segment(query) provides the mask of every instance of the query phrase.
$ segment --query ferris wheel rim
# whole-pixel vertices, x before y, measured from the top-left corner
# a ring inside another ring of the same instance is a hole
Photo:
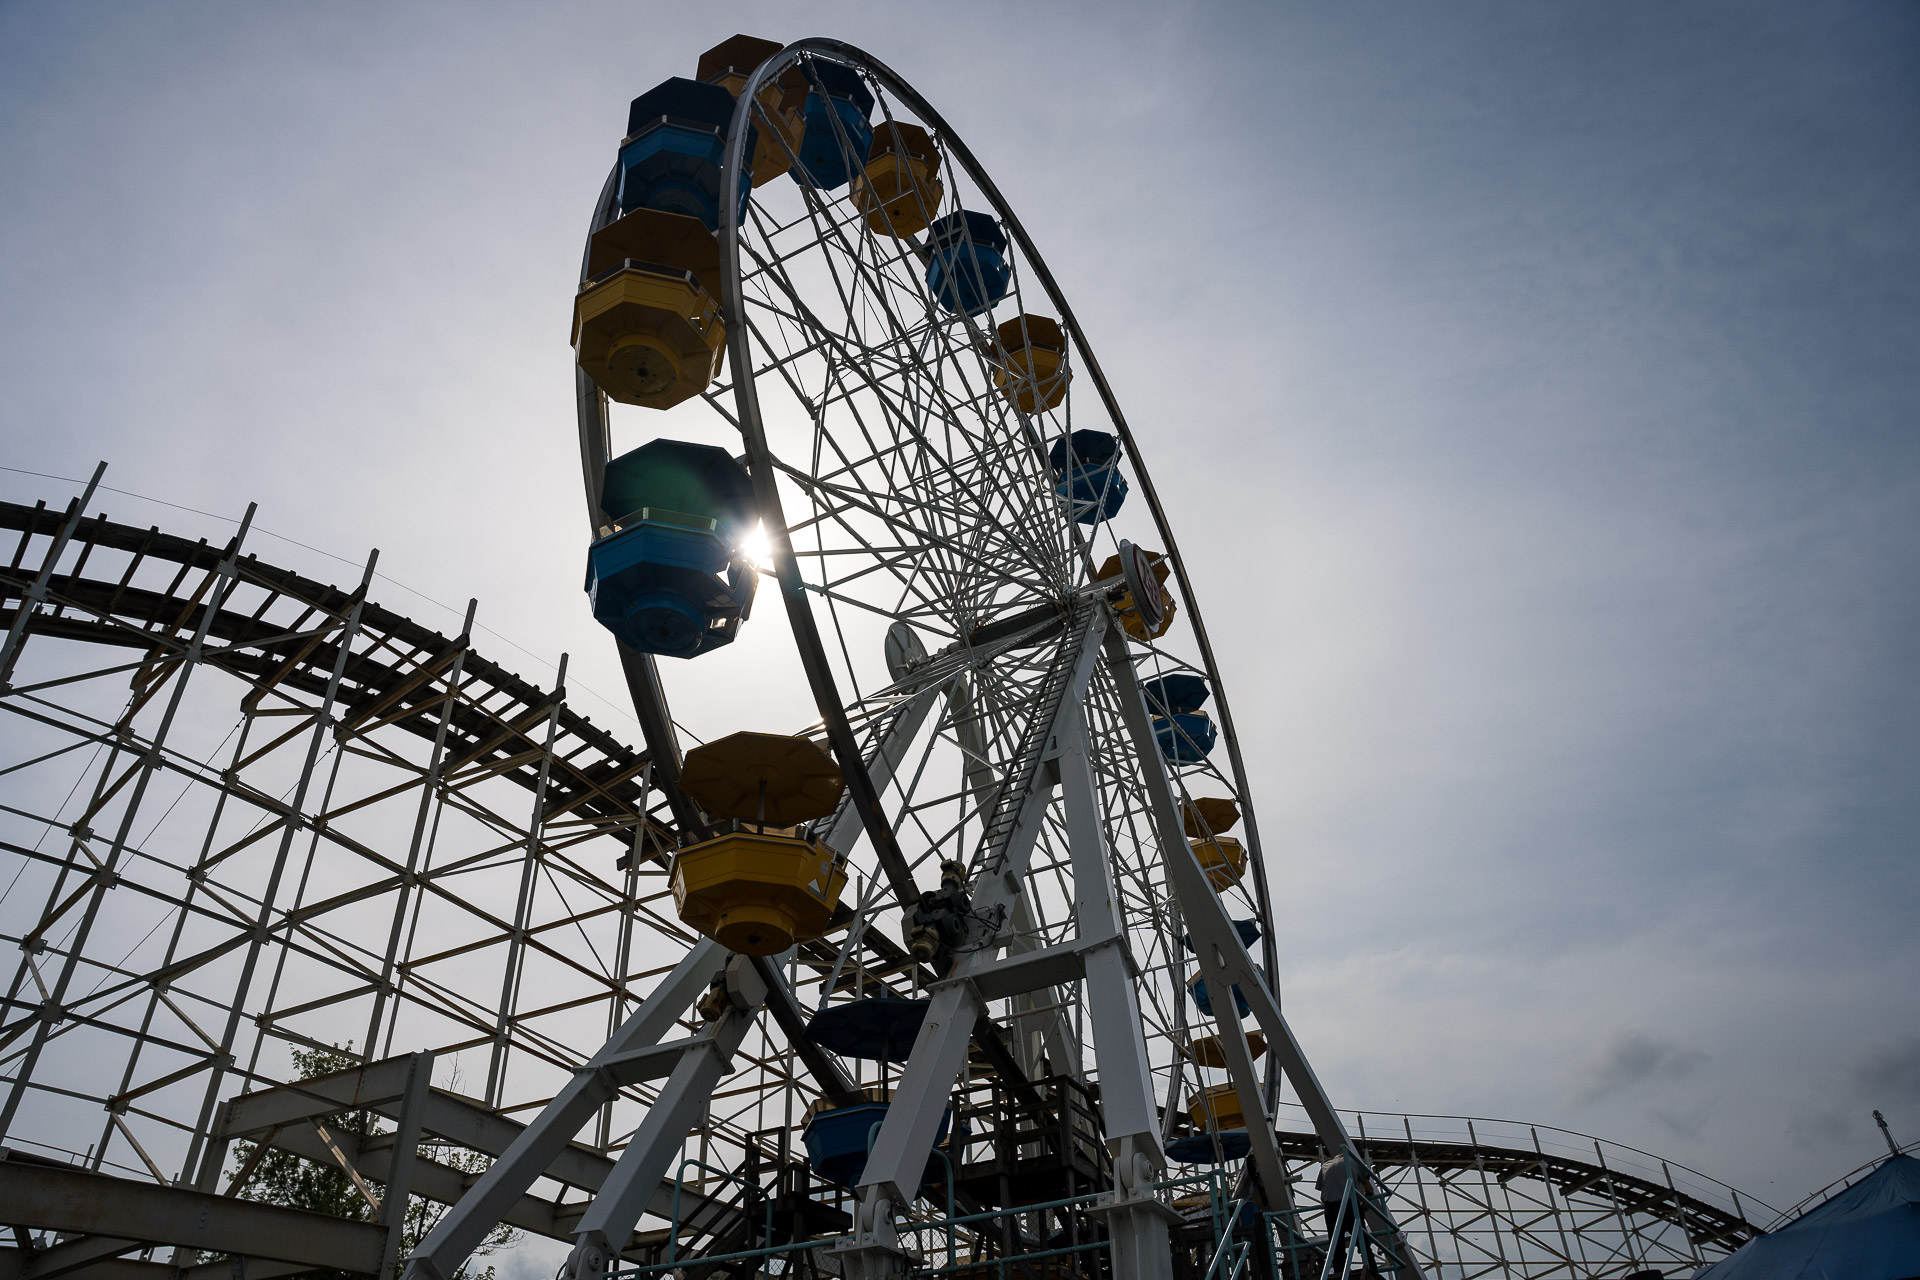
[[[1189,610],[1189,625],[1213,696],[1244,821],[1257,910],[1264,924],[1261,950],[1270,974],[1278,972],[1271,896],[1250,787],[1230,707],[1193,587],[1167,516],[1118,401],[1064,293],[1026,229],[979,160],[938,110],[891,67],[853,44],[828,37],[807,37],[789,44],[759,63],[739,92],[724,151],[721,191],[735,191],[747,161],[745,128],[760,90],[806,54],[821,52],[865,70],[937,133],[955,160],[990,203],[1059,314],[1073,348],[1133,463],[1132,469]],[[766,442],[747,331],[740,261],[740,207],[729,199],[721,201],[719,243],[727,348],[739,431],[745,441],[760,514],[765,525],[790,623],[821,716],[854,788],[856,776],[865,773],[810,604],[805,599],[783,509],[774,481],[774,458]],[[886,825],[876,803],[868,833]],[[855,803],[866,808],[856,789]]]

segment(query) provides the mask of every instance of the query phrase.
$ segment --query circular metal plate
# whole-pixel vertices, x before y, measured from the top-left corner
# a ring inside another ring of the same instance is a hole
[[[903,621],[894,621],[888,630],[884,642],[885,661],[894,680],[900,680],[913,668],[926,660],[928,656],[926,648],[911,625]]]
[[[1152,562],[1147,552],[1136,544],[1122,539],[1119,552],[1122,570],[1128,589],[1145,630],[1151,634],[1160,624],[1166,615],[1166,600],[1159,582],[1153,571]]]

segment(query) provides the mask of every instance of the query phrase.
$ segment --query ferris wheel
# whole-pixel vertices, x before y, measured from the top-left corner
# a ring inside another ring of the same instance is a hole
[[[1063,292],[986,171],[937,111],[890,69],[851,45],[817,38],[782,46],[740,35],[634,101],[618,159],[595,207],[574,310],[579,441],[592,534],[587,575],[594,617],[615,636],[674,832],[642,832],[633,854],[667,875],[680,917],[699,939],[602,1050],[412,1256],[410,1275],[447,1278],[508,1202],[614,1089],[655,1081],[656,1097],[579,1227],[568,1271],[583,1280],[620,1268],[636,1223],[692,1162],[703,1188],[771,1166],[801,1171],[761,1200],[792,1204],[746,1245],[833,1235],[828,1271],[876,1276],[1017,1252],[1072,1271],[1082,1237],[1103,1242],[1115,1276],[1171,1276],[1182,1169],[1212,1170],[1253,1211],[1290,1209],[1295,1199],[1270,1116],[1290,1092],[1330,1153],[1352,1152],[1346,1132],[1278,1009],[1269,885],[1247,776],[1199,605],[1139,446]],[[685,751],[670,708],[699,694],[701,663],[751,629],[786,626],[818,716],[811,724],[761,724]],[[1392,1223],[1376,1211],[1363,1228],[1408,1275],[1419,1272]],[[946,1226],[939,1265],[905,1238],[916,1219]]]

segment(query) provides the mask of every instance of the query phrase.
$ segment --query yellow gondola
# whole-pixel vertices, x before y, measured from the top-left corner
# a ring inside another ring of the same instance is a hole
[[[764,114],[753,117],[759,131],[751,167],[751,185],[757,188],[788,172],[797,153],[804,127],[803,110],[809,85],[797,64],[763,87],[756,98]],[[696,79],[726,88],[737,100],[753,70],[784,46],[776,42],[738,33],[702,54],[697,65]]]
[[[703,392],[718,371],[726,337],[718,303],[692,271],[647,263],[625,266],[582,290],[576,300],[572,342],[581,368],[613,400],[642,407],[665,409]]]
[[[1206,872],[1209,882],[1216,891],[1224,890],[1242,878],[1246,865],[1246,853],[1243,845],[1232,837],[1217,836],[1209,839],[1191,840],[1190,845],[1202,869]]]
[[[1236,803],[1231,799],[1215,797],[1201,797],[1182,804],[1183,830],[1188,839],[1199,839],[1228,832],[1239,820],[1240,814]]]
[[[1045,316],[1023,314],[998,326],[997,333],[1000,344],[1006,353],[1004,364],[994,369],[995,385],[1024,412],[1029,414],[1057,407],[1065,396],[1072,372],[1063,367],[1066,344],[1064,335],[1057,322]]]
[[[876,127],[863,172],[854,177],[850,193],[854,206],[865,214],[869,227],[878,234],[902,237],[923,232],[937,213],[945,192],[939,177],[940,154],[930,135],[919,126],[888,121]]]
[[[653,264],[678,272],[691,272],[700,286],[714,299],[722,297],[718,242],[698,218],[642,207],[595,231],[589,241],[586,281],[592,283],[629,261]]]
[[[1207,1088],[1191,1096],[1188,1106],[1189,1114],[1197,1128],[1213,1131],[1222,1131],[1245,1128],[1245,1116],[1237,1093],[1232,1083]]]
[[[798,942],[823,935],[832,919],[847,878],[839,855],[821,841],[809,839],[794,825],[833,813],[845,786],[838,766],[809,739],[742,731],[690,751],[683,765],[681,788],[711,813],[735,824],[729,831],[679,850],[673,865],[671,884],[678,914],[685,923],[733,951],[754,956],[776,955]]]
[[[1223,1068],[1227,1066],[1223,1045],[1219,1036],[1210,1035],[1193,1039],[1191,1047],[1194,1060],[1200,1065],[1213,1068]],[[1256,1060],[1267,1051],[1267,1042],[1260,1031],[1246,1031],[1244,1035],[1250,1057]]]

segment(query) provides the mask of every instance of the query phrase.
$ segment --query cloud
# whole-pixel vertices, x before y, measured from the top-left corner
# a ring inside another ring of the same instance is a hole
[[[570,1248],[566,1243],[523,1233],[515,1244],[495,1255],[494,1263],[502,1280],[550,1280],[568,1255]]]
[[[1826,1090],[1826,1101],[1797,1113],[1787,1126],[1788,1137],[1801,1149],[1849,1153],[1859,1159],[1876,1158],[1881,1148],[1868,1116],[1875,1108],[1887,1114],[1896,1139],[1910,1140],[1917,1135],[1910,1118],[1920,1114],[1920,1035],[1880,1045],[1854,1061],[1839,1087]]]
[[[1380,9],[1302,6],[1033,6],[989,0],[1024,33],[986,63],[944,43],[917,12],[826,0],[803,29],[855,35],[946,112],[1038,240],[1105,366],[1173,526],[1211,629],[1275,880],[1280,970],[1309,1055],[1343,1103],[1525,1116],[1652,1148],[1759,1191],[1817,1186],[1879,1148],[1867,1110],[1920,1137],[1910,1052],[1869,1053],[1920,1023],[1920,986],[1868,978],[1920,968],[1910,834],[1920,810],[1913,556],[1920,547],[1920,361],[1920,168],[1906,162],[1920,115],[1910,64],[1919,10],[1806,6]],[[7,465],[82,477],[107,457],[108,484],[235,516],[257,497],[266,529],[354,560],[380,545],[383,571],[455,606],[449,614],[382,582],[380,601],[447,629],[477,595],[486,656],[541,681],[564,650],[573,697],[627,699],[617,655],[580,591],[584,529],[567,326],[585,223],[631,98],[731,30],[799,35],[789,9],[745,0],[717,33],[708,13],[650,8],[646,41],[578,39],[631,21],[630,6],[422,5],[345,11],[213,2],[190,24],[157,7],[0,6],[0,378]],[[668,671],[675,713],[699,735],[806,724],[816,716],[779,604],[766,594],[738,644]],[[659,434],[721,442],[731,428],[692,406],[620,419],[622,448]],[[108,513],[192,537],[231,533],[115,494]],[[262,557],[324,580],[356,571],[262,534]],[[70,488],[0,472],[0,495],[64,506]],[[1788,1142],[1791,1117],[1825,1104],[1839,1117],[1803,1147]],[[634,742],[632,720],[593,702],[594,720]],[[1152,529],[1139,494],[1122,514],[1126,537]],[[1676,1028],[1693,1048],[1621,1028]]]
[[[1855,1064],[1852,1075],[1862,1094],[1868,1101],[1882,1108],[1920,1103],[1920,1036],[1911,1036],[1902,1041],[1884,1046]]]
[[[1696,1143],[1703,1141],[1706,1135],[1705,1119],[1706,1107],[1694,1107],[1675,1112],[1656,1109],[1651,1113],[1654,1121],[1668,1132],[1679,1138]]]
[[[1644,1031],[1629,1031],[1618,1034],[1588,1071],[1587,1081],[1577,1096],[1580,1103],[1590,1103],[1607,1096],[1636,1089],[1644,1085],[1681,1079],[1689,1076],[1706,1057],[1703,1052]]]

